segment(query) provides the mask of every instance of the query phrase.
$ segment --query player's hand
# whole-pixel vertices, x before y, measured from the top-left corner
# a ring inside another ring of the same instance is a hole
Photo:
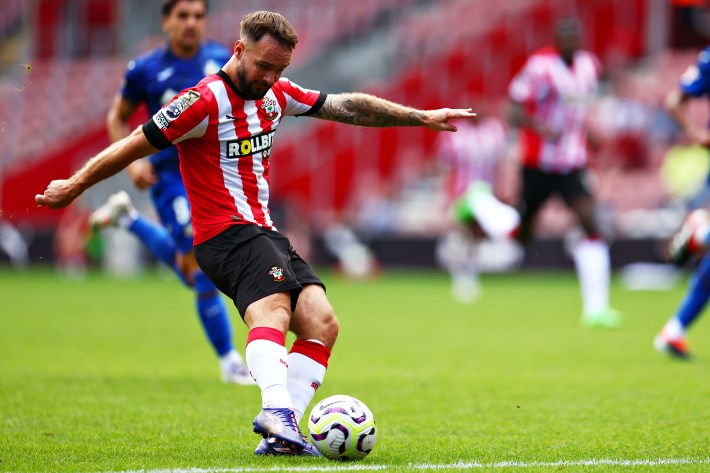
[[[457,127],[448,121],[465,118],[473,118],[477,115],[470,109],[456,109],[442,108],[444,109],[430,110],[425,112],[425,118],[424,125],[425,127],[435,131],[457,131]]]
[[[152,165],[147,159],[141,159],[130,164],[127,168],[128,174],[135,186],[140,190],[145,190],[151,187],[158,181]]]
[[[50,182],[43,194],[38,194],[34,197],[39,206],[47,206],[54,209],[64,208],[73,202],[73,201],[80,193],[71,184],[69,180],[55,180]]]

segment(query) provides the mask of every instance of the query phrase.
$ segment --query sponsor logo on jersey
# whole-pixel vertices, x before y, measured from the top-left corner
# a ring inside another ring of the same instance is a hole
[[[264,112],[264,118],[270,121],[274,120],[278,116],[277,107],[277,102],[270,98],[266,97],[262,99],[260,107]]]
[[[169,122],[165,116],[163,115],[162,110],[159,110],[153,117],[153,119],[156,124],[160,129],[165,130],[169,127]]]
[[[273,276],[275,282],[281,282],[285,280],[285,276],[282,268],[275,266],[269,271],[269,275]]]
[[[254,136],[240,140],[232,140],[226,142],[226,151],[228,159],[250,156],[261,151],[265,157],[269,157],[275,131],[270,131],[270,132]]]

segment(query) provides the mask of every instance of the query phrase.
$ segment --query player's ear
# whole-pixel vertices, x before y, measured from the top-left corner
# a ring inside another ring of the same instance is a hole
[[[234,45],[234,55],[240,60],[241,56],[245,49],[245,46],[241,39],[237,39]]]
[[[161,28],[164,34],[168,34],[168,29],[167,24],[168,20],[168,16],[163,15],[161,18]]]

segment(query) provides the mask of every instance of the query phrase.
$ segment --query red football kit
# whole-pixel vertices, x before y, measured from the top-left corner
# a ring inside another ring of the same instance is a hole
[[[316,113],[324,102],[327,94],[302,88],[282,77],[260,100],[250,100],[243,97],[226,73],[220,71],[206,77],[193,88],[184,90],[161,109],[142,128],[150,143],[160,150],[175,143],[179,152],[181,173],[191,205],[195,246],[209,239],[235,224],[253,224],[269,229],[275,229],[268,209],[270,156],[275,131],[284,115],[301,116]]]
[[[521,142],[523,164],[527,167],[553,173],[565,173],[584,167],[587,162],[586,136],[588,107],[598,89],[599,61],[592,53],[582,50],[576,52],[571,66],[566,65],[556,48],[550,47],[534,53],[511,82],[508,93],[511,99],[522,104],[532,113],[535,119],[559,135],[559,139],[552,141],[546,140],[531,129],[526,128],[522,129]]]

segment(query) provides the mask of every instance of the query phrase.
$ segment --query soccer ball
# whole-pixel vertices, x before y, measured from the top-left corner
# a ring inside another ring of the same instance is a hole
[[[346,395],[334,395],[322,400],[312,409],[309,419],[308,425],[311,442],[322,455],[330,459],[352,460],[361,459],[368,455],[374,446],[376,439],[376,421],[371,411],[364,403],[353,397]]]

